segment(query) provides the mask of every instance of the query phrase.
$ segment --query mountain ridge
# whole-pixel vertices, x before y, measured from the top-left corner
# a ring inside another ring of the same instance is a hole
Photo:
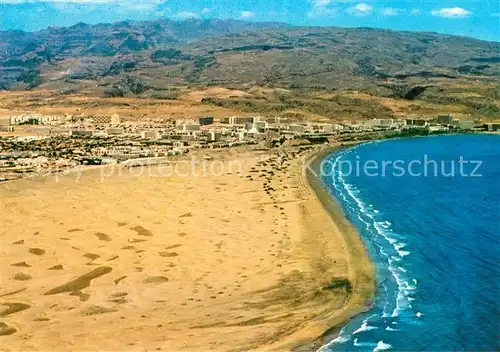
[[[195,18],[183,20],[173,20],[166,18],[160,18],[153,20],[126,20],[111,22],[99,22],[94,24],[83,22],[79,22],[73,25],[67,26],[48,26],[44,28],[32,31],[15,29],[0,30],[0,33],[14,32],[21,33],[30,33],[34,34],[51,30],[58,30],[81,26],[97,27],[108,26],[112,26],[122,24],[129,25],[135,23],[144,23],[167,22],[180,24],[188,22],[203,22],[207,23],[214,22],[229,22],[250,24],[275,26],[293,28],[327,28],[350,29],[371,30],[392,32],[439,35],[445,37],[452,37],[461,38],[491,43],[500,43],[500,41],[494,40],[488,40],[464,35],[450,34],[433,31],[411,30],[401,30],[379,27],[360,26],[358,27],[332,26],[320,26],[322,25],[311,26],[295,25],[284,22],[274,21],[260,21],[256,22],[234,19],[221,19],[217,18],[199,19]]]
[[[41,86],[72,86],[78,89],[79,81],[95,81],[99,87],[112,87],[125,81],[154,90],[167,85],[243,86],[251,84],[283,86],[289,88],[308,88],[336,89],[340,87],[365,90],[373,86],[376,91],[390,80],[401,82],[412,81],[423,81],[434,78],[463,79],[487,78],[497,80],[500,76],[500,43],[438,33],[399,31],[369,28],[303,27],[274,22],[252,22],[216,19],[175,21],[162,19],[153,21],[123,21],[110,24],[91,25],[79,23],[69,27],[52,27],[36,32],[6,31],[0,32],[0,89],[30,89]],[[125,94],[133,93],[132,89],[125,89]]]

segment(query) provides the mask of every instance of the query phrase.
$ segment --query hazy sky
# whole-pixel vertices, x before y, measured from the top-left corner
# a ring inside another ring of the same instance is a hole
[[[176,20],[191,18],[229,18],[253,21],[280,21],[300,25],[360,27],[360,26],[409,30],[429,31],[470,36],[482,39],[500,41],[500,0],[366,0],[362,1],[344,0],[162,0],[0,0],[0,30],[17,29],[33,31],[50,26],[68,26],[80,22],[92,23],[121,21],[126,19],[137,20],[153,19],[163,17]]]

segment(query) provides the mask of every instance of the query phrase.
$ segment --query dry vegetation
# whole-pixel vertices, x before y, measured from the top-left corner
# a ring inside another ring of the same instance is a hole
[[[0,94],[0,116],[4,117],[22,113],[33,112],[45,114],[67,114],[80,115],[109,114],[118,113],[126,120],[135,121],[143,119],[174,118],[189,118],[209,115],[217,117],[245,114],[237,110],[205,105],[192,100],[162,100],[147,98],[103,98],[90,95],[59,95],[56,91],[38,91],[4,92]]]
[[[31,112],[47,114],[107,114],[118,113],[126,120],[134,121],[147,119],[170,118],[194,118],[206,115],[217,117],[236,115],[255,114],[286,117],[293,121],[320,121],[329,122],[362,121],[370,118],[416,116],[426,118],[432,118],[440,114],[450,113],[459,118],[487,121],[497,120],[500,115],[500,86],[493,82],[479,81],[473,85],[467,82],[443,79],[435,79],[422,82],[415,82],[415,86],[425,86],[426,90],[412,99],[406,99],[374,91],[335,90],[287,89],[276,87],[253,86],[249,88],[231,89],[220,87],[189,87],[185,86],[171,87],[166,90],[176,94],[167,94],[167,97],[155,95],[155,91],[147,91],[140,95],[131,95],[123,97],[102,97],[89,90],[80,93],[64,94],[54,90],[14,91],[0,93],[0,116]]]

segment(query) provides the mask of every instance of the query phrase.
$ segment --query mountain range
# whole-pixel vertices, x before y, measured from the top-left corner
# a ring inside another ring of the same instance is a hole
[[[173,21],[163,19],[155,21],[89,25],[82,23],[63,28],[52,27],[38,32],[0,31],[0,90],[44,90],[66,95],[77,94],[98,97],[135,97],[168,100],[183,99],[190,91],[208,91],[212,88],[233,89],[222,99],[202,99],[208,93],[201,93],[199,100],[203,104],[249,112],[280,113],[287,111],[313,113],[319,116],[389,116],[395,112],[427,114],[448,111],[493,118],[500,113],[500,43],[435,33],[405,32],[367,28],[297,27],[282,23],[259,23],[231,20],[199,20]],[[351,92],[367,93],[364,99],[353,99]],[[268,93],[256,93],[255,87],[269,88]],[[420,104],[397,102],[419,99]],[[376,105],[366,96],[380,98]]]
[[[340,87],[365,90],[388,80],[406,80],[414,78],[443,78],[485,77],[495,79],[500,78],[500,43],[434,33],[401,32],[366,28],[349,29],[330,27],[295,27],[281,23],[257,23],[233,20],[199,20],[173,21],[162,19],[157,21],[135,22],[130,21],[107,24],[90,25],[82,23],[62,28],[51,27],[37,32],[7,31],[0,32],[0,89],[24,89],[47,85],[76,89],[84,82],[93,81],[104,88],[119,84],[131,84],[126,93],[138,94],[145,89],[158,89],[170,85],[243,86],[252,84],[281,86],[290,88],[305,87],[335,89]]]
[[[148,64],[153,64],[157,61],[150,58],[161,58],[163,51],[180,48],[186,44],[209,37],[265,29],[276,29],[289,27],[285,24],[273,23],[255,23],[233,20],[224,21],[215,19],[203,21],[196,20],[176,21],[163,20],[144,22],[127,21],[110,24],[91,25],[80,23],[70,27],[51,27],[37,32],[7,31],[0,32],[0,88],[8,89],[15,87],[33,87],[47,81],[53,80],[52,73],[58,78],[74,78],[78,79],[103,77],[146,68]],[[48,73],[48,78],[43,77],[44,73]]]

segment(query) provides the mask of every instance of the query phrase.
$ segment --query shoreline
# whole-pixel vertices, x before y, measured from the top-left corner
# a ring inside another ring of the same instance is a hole
[[[434,296],[431,294],[438,294],[441,287],[437,278],[447,274],[448,267],[441,268],[438,276],[434,276],[431,278],[432,284],[421,288],[421,282],[426,281],[425,270],[415,266],[415,262],[425,262],[419,255],[428,249],[419,245],[422,241],[418,240],[425,237],[427,231],[417,228],[408,234],[403,236],[393,227],[401,222],[401,226],[412,229],[418,222],[418,216],[414,216],[411,220],[404,219],[395,215],[394,207],[383,208],[385,203],[394,196],[407,206],[413,204],[411,197],[415,194],[413,188],[406,187],[406,193],[397,193],[393,195],[390,188],[386,189],[388,183],[382,185],[378,183],[373,188],[371,182],[364,179],[358,183],[348,178],[343,182],[336,180],[335,186],[332,187],[328,177],[325,183],[331,187],[332,192],[346,195],[348,204],[352,201],[355,205],[351,213],[351,208],[348,213],[356,218],[356,214],[360,215],[359,220],[351,218],[354,224],[358,224],[361,230],[363,223],[367,224],[373,219],[373,223],[383,224],[384,221],[388,226],[382,225],[385,230],[380,227],[371,228],[367,227],[370,236],[380,236],[372,246],[370,241],[367,245],[376,260],[373,261],[377,268],[380,268],[381,277],[376,281],[382,286],[379,291],[386,291],[386,296],[379,292],[377,295],[376,306],[367,314],[363,314],[352,320],[352,322],[346,322],[347,326],[341,333],[342,339],[338,339],[332,344],[336,350],[349,349],[353,342],[356,346],[356,337],[368,346],[378,346],[374,349],[378,350],[380,346],[384,346],[383,349],[397,349],[404,345],[404,340],[394,332],[394,336],[386,336],[382,330],[385,326],[387,331],[403,331],[405,328],[401,324],[405,324],[406,328],[412,325],[433,324],[429,321],[425,322],[423,316],[428,316],[429,312],[435,305],[432,299],[422,299],[424,296],[428,298]],[[407,138],[406,142],[417,142],[414,149],[407,145],[396,146],[394,145],[386,145],[386,148],[379,150],[375,157],[374,153],[368,156],[359,151],[355,152],[348,148],[351,155],[343,159],[352,160],[358,152],[360,160],[371,157],[376,161],[380,157],[391,155],[396,158],[402,156],[396,152],[402,148],[412,155],[414,161],[422,151],[432,151],[436,150],[436,145],[440,147],[442,152],[443,145],[451,145],[444,138],[431,145],[424,141],[409,141],[414,138]],[[491,148],[495,146],[493,141],[480,137],[477,144],[471,144],[475,139],[460,138],[455,146],[460,147],[461,155],[472,156],[486,164],[490,164],[495,161],[491,157]],[[412,332],[412,337],[417,341],[420,336],[420,341],[424,341],[421,345],[425,347],[426,344],[437,346],[443,345],[465,337],[459,333],[456,338],[452,333],[456,331],[450,331],[450,335],[441,340],[439,334],[434,334],[435,331],[431,331],[427,327],[418,331]],[[456,247],[445,248],[450,250],[450,257],[463,255],[462,249],[467,247],[460,245]],[[337,156],[340,151],[330,148],[328,152],[318,156],[313,162],[320,163],[330,152]],[[468,234],[475,232],[470,228],[468,232],[462,227],[454,229],[460,233]],[[425,201],[421,198],[415,205],[425,210]],[[487,333],[480,332],[477,336],[481,336],[481,340],[490,341]],[[371,329],[378,329],[379,333],[374,333],[370,332],[365,335],[356,335],[360,332],[365,332]],[[449,301],[439,301],[439,308],[445,307],[449,307]],[[438,157],[447,158],[457,158],[458,152],[453,156],[449,156],[443,152]],[[348,185],[354,188],[355,196],[349,191],[349,195],[345,194],[345,190],[349,190]],[[439,250],[441,247],[436,243],[436,247],[429,249],[432,253],[433,248],[437,253],[443,254]],[[486,179],[484,182],[488,182],[492,173],[485,171]],[[336,337],[339,329],[335,329],[332,333],[332,338]],[[373,194],[381,195],[375,199],[379,202],[373,202]],[[442,319],[446,323],[454,320],[446,317]],[[398,267],[393,267],[393,260],[399,262]],[[399,328],[392,330],[392,324],[398,324]],[[343,201],[342,197],[333,197],[333,199],[337,198],[338,202]],[[485,197],[483,201],[488,202],[493,199]],[[487,215],[489,210],[486,205],[484,211]],[[454,221],[453,217],[449,217],[447,221]],[[465,213],[471,217],[474,213]],[[485,221],[485,228],[490,224]],[[467,235],[464,235],[464,240],[468,240]],[[400,252],[401,247],[405,247],[405,250]],[[400,301],[407,299],[407,304]],[[486,217],[485,220],[491,220],[491,217]],[[481,142],[485,142],[484,150]],[[484,265],[484,261],[476,264]],[[452,287],[461,287],[456,284]],[[424,260],[431,257],[425,256]],[[458,283],[460,278],[455,278]],[[359,207],[356,207],[355,199]],[[433,190],[432,186],[427,189]],[[425,190],[426,185],[421,189]],[[421,192],[417,194],[423,194],[423,190]],[[453,200],[452,195],[449,200]],[[410,290],[405,289],[410,286]],[[317,171],[317,165],[314,171]],[[384,254],[378,257],[380,253]],[[479,184],[478,188],[483,185]],[[414,300],[418,301],[413,304]],[[377,216],[380,211],[381,214]],[[430,264],[432,267],[432,260]],[[470,269],[467,265],[466,268]]]
[[[327,344],[337,337],[339,332],[343,326],[356,316],[370,309],[375,295],[375,273],[374,264],[371,260],[359,232],[356,228],[347,218],[339,203],[330,193],[326,188],[320,176],[321,163],[330,155],[343,149],[351,148],[372,141],[369,140],[365,141],[360,141],[329,147],[312,156],[308,162],[308,166],[305,170],[306,177],[311,191],[322,205],[331,219],[340,230],[346,240],[351,259],[350,268],[351,266],[350,278],[353,283],[353,296],[345,307],[346,313],[345,319],[329,329],[314,342],[319,342],[323,345]],[[358,262],[353,261],[360,258]]]
[[[349,270],[348,279],[352,286],[352,292],[343,306],[325,310],[322,315],[314,318],[314,323],[309,322],[309,327],[295,332],[273,344],[263,346],[256,351],[292,351],[296,352],[315,351],[335,339],[343,326],[358,315],[370,309],[375,295],[375,269],[357,229],[347,219],[341,207],[325,187],[322,180],[318,177],[321,163],[328,155],[341,149],[355,146],[370,141],[357,141],[332,145],[314,152],[307,156],[302,167],[302,171],[298,176],[309,194],[313,197],[311,207],[320,207],[321,213],[317,218],[319,223],[324,224],[329,221],[325,226],[320,226],[321,236],[329,236],[336,237],[340,235],[346,246],[342,248],[348,259],[347,266]],[[316,225],[309,229],[309,235],[313,234],[317,235],[318,226]],[[302,218],[301,222],[307,222],[307,218]]]
[[[371,259],[365,246],[362,240],[361,235],[354,225],[348,220],[341,206],[333,195],[328,191],[320,177],[320,171],[321,163],[331,154],[345,149],[349,149],[364,144],[376,142],[387,142],[395,139],[399,140],[434,137],[441,137],[463,135],[473,135],[469,133],[455,133],[451,134],[420,136],[410,136],[393,138],[377,139],[371,139],[338,143],[340,145],[329,146],[322,150],[310,156],[308,161],[309,167],[305,168],[305,176],[311,191],[322,205],[334,223],[340,230],[350,244],[348,247],[351,252],[351,257],[360,255],[367,260],[372,268],[369,277],[364,270],[356,272],[357,276],[356,283],[361,285],[361,289],[359,293],[366,304],[360,306],[356,304],[351,307],[350,315],[343,321],[335,322],[329,330],[327,330],[314,341],[306,345],[298,345],[296,351],[307,351],[313,349],[317,349],[317,344],[326,345],[337,337],[342,327],[357,316],[371,309],[375,295],[375,264]],[[473,134],[494,135],[498,135],[498,133],[475,133]],[[373,286],[370,288],[370,279]],[[347,307],[351,302],[344,309],[350,309]]]

